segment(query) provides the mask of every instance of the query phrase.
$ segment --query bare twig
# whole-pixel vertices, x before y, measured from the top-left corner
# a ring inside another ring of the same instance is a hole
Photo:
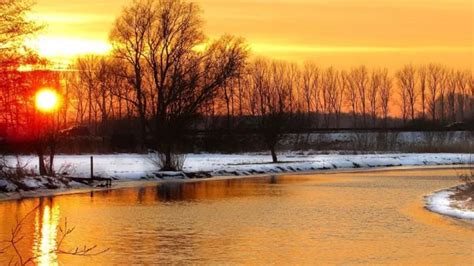
[[[58,241],[57,242],[56,248],[54,252],[58,254],[70,255],[75,256],[94,256],[102,254],[108,251],[110,249],[105,249],[95,252],[94,252],[98,247],[99,246],[95,245],[89,247],[84,245],[83,247],[79,248],[80,247],[76,247],[73,249],[68,251],[61,248],[65,239],[75,231],[75,227],[69,228],[68,225],[67,218],[66,218],[64,223],[64,227],[59,227],[59,230],[61,234]]]
[[[60,236],[56,241],[56,247],[43,254],[30,257],[26,259],[18,247],[18,243],[25,239],[24,235],[22,235],[22,231],[25,220],[41,206],[38,205],[24,216],[21,220],[17,217],[15,226],[12,228],[10,238],[6,240],[0,241],[0,243],[6,243],[7,245],[3,247],[0,247],[0,255],[11,249],[15,255],[11,259],[8,265],[27,265],[33,263],[36,259],[48,254],[60,254],[74,256],[97,256],[110,250],[108,249],[104,249],[98,250],[98,245],[77,247],[70,250],[66,250],[62,248],[65,239],[75,231],[75,227],[69,227],[68,222],[66,217],[63,227],[59,227]]]

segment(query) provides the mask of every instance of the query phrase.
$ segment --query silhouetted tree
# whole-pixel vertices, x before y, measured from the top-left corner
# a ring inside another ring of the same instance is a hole
[[[2,0],[0,3],[0,67],[5,67],[13,65],[16,67],[21,59],[29,56],[28,50],[24,45],[25,38],[39,31],[42,27],[37,24],[28,18],[28,15],[34,3],[28,0]]]
[[[382,118],[384,122],[384,128],[387,128],[388,124],[388,119],[392,89],[392,80],[390,76],[388,75],[388,71],[389,70],[385,69],[380,72],[380,98],[381,108]]]
[[[377,118],[378,110],[378,98],[382,81],[382,77],[381,76],[382,72],[378,70],[374,70],[371,75],[369,93],[369,103],[370,113],[372,121],[372,127],[376,127]]]
[[[433,122],[437,122],[437,100],[439,96],[442,85],[443,87],[444,75],[444,69],[440,65],[430,64],[427,69],[428,73],[427,84],[428,82],[428,87],[430,94],[428,104],[428,108]]]
[[[113,56],[129,65],[126,72],[129,80],[135,91],[134,95],[135,99],[132,102],[137,111],[140,122],[140,136],[142,148],[145,146],[147,133],[146,102],[146,96],[143,82],[145,73],[144,64],[144,56],[146,48],[146,37],[153,22],[154,16],[152,10],[154,1],[148,0],[139,0],[134,2],[122,10],[121,14],[116,20],[110,35],[110,39],[114,48],[113,52]]]
[[[257,118],[259,131],[266,145],[271,153],[273,162],[277,164],[278,160],[276,152],[276,146],[281,139],[284,132],[288,127],[294,108],[292,99],[294,90],[293,75],[291,66],[283,62],[273,62],[263,59],[258,59],[253,64],[251,68],[251,74],[253,81],[253,87],[249,97],[250,103],[250,110],[253,116]]]
[[[367,128],[367,99],[369,79],[367,67],[363,66],[359,66],[361,67],[356,68],[351,71],[351,79],[355,87],[357,93],[357,97],[359,112],[362,117],[362,126]]]
[[[196,4],[180,0],[151,0],[149,1],[137,1],[125,9],[117,21],[111,37],[115,44],[115,53],[119,56],[127,59],[134,68],[135,86],[140,117],[145,121],[146,100],[143,90],[143,83],[145,68],[149,71],[153,94],[156,98],[156,108],[154,112],[155,128],[155,135],[158,146],[158,151],[164,154],[163,170],[177,170],[172,164],[172,156],[176,149],[180,137],[205,105],[209,103],[216,97],[217,93],[231,78],[236,77],[244,65],[247,53],[242,39],[226,35],[206,45],[199,9]],[[201,45],[203,49],[195,49]]]
[[[314,113],[316,119],[314,123],[317,128],[319,125],[320,99],[320,85],[321,81],[320,74],[320,70],[316,64],[312,63],[306,63],[303,68],[301,77],[302,79],[301,92],[301,96],[304,102],[304,109],[308,117],[308,123],[314,122],[310,120],[310,118],[312,113]]]
[[[426,121],[426,112],[427,92],[427,78],[428,74],[427,69],[425,66],[421,66],[418,70],[418,76],[419,84],[420,88],[419,91],[421,98],[421,103],[422,119]]]
[[[407,99],[401,99],[403,107],[402,106],[402,111],[410,114],[411,120],[415,120],[417,95],[416,88],[416,71],[414,67],[410,65],[405,66],[396,74],[400,88],[402,97]],[[404,114],[404,118],[406,118],[408,114]]]

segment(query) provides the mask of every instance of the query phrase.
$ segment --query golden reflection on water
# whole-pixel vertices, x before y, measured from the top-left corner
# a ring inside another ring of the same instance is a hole
[[[57,258],[56,250],[57,246],[57,241],[58,229],[60,218],[60,212],[59,205],[51,202],[51,206],[47,205],[39,209],[35,216],[34,237],[33,253],[36,258],[36,263],[39,265],[58,265]]]
[[[472,223],[465,223],[424,210],[423,195],[459,183],[456,170],[435,170],[423,170],[320,174],[264,177],[189,183],[174,183],[152,184],[140,187],[15,202],[0,203],[0,223],[0,234],[7,233],[14,223],[11,213],[23,214],[39,203],[41,207],[29,221],[24,233],[29,235],[31,242],[24,241],[22,248],[41,256],[35,262],[40,265],[74,265],[173,264],[202,264],[211,265],[234,264],[288,264],[301,265],[325,264],[472,265],[474,232]],[[111,251],[92,257],[63,256],[49,252],[55,249],[60,224],[65,218],[78,229],[66,241],[65,246],[94,245]],[[9,260],[0,256],[0,266]]]

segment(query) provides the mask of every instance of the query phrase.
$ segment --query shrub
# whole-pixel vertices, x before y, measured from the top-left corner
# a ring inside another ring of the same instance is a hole
[[[166,160],[166,158],[165,154],[158,152],[153,152],[151,153],[150,154],[150,161],[160,170],[164,168]],[[171,164],[172,168],[178,170],[182,170],[184,166],[184,164],[186,157],[184,154],[171,154]]]

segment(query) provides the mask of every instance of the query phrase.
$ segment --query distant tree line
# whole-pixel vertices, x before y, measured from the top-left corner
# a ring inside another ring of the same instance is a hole
[[[452,123],[473,121],[474,101],[474,83],[471,71],[454,70],[437,64],[422,66],[408,65],[391,74],[387,69],[372,69],[362,66],[347,70],[339,70],[332,67],[322,68],[313,63],[307,63],[302,66],[292,63],[261,58],[241,62],[231,75],[218,83],[208,94],[202,95],[202,88],[166,88],[164,96],[160,96],[153,80],[153,70],[144,67],[145,72],[141,77],[140,90],[136,89],[136,79],[127,76],[124,64],[111,57],[88,56],[77,60],[74,72],[69,73],[67,88],[73,99],[69,108],[75,116],[73,124],[87,125],[96,135],[109,135],[117,125],[116,121],[133,121],[145,146],[147,137],[151,134],[168,145],[177,145],[188,129],[217,130],[230,134],[237,130],[250,130],[258,132],[275,157],[275,146],[285,132],[321,128],[382,128],[410,126],[425,129],[429,127],[439,128]],[[164,102],[170,104],[162,111],[161,97],[170,97]],[[399,118],[398,124],[394,124],[393,116]]]
[[[472,122],[474,111],[474,81],[471,69],[463,70],[452,69],[439,64],[430,64],[421,66],[407,65],[394,72],[384,69],[371,69],[361,66],[346,70],[320,66],[311,62],[300,64],[263,58],[250,58],[244,39],[228,35],[212,40],[205,36],[199,6],[183,0],[139,0],[125,7],[115,22],[110,34],[113,52],[106,56],[89,55],[78,58],[68,70],[56,73],[58,77],[46,79],[53,86],[58,79],[63,97],[62,108],[56,116],[56,129],[79,125],[88,127],[95,136],[120,136],[123,141],[136,139],[141,150],[152,149],[160,152],[164,171],[176,169],[173,156],[179,153],[185,140],[193,129],[209,130],[218,129],[230,135],[237,130],[256,131],[277,162],[275,148],[285,132],[311,129],[347,127],[347,116],[352,128],[390,128],[394,117],[400,118],[401,126],[420,125],[441,126],[456,122]],[[6,88],[0,92],[0,103],[5,109],[2,118],[3,124],[12,124],[17,116],[7,101],[16,95],[31,95],[14,91],[18,86],[6,75],[1,75]],[[8,73],[18,75],[17,68],[9,68]],[[134,136],[128,139],[127,132]],[[28,88],[38,88],[37,84]]]

